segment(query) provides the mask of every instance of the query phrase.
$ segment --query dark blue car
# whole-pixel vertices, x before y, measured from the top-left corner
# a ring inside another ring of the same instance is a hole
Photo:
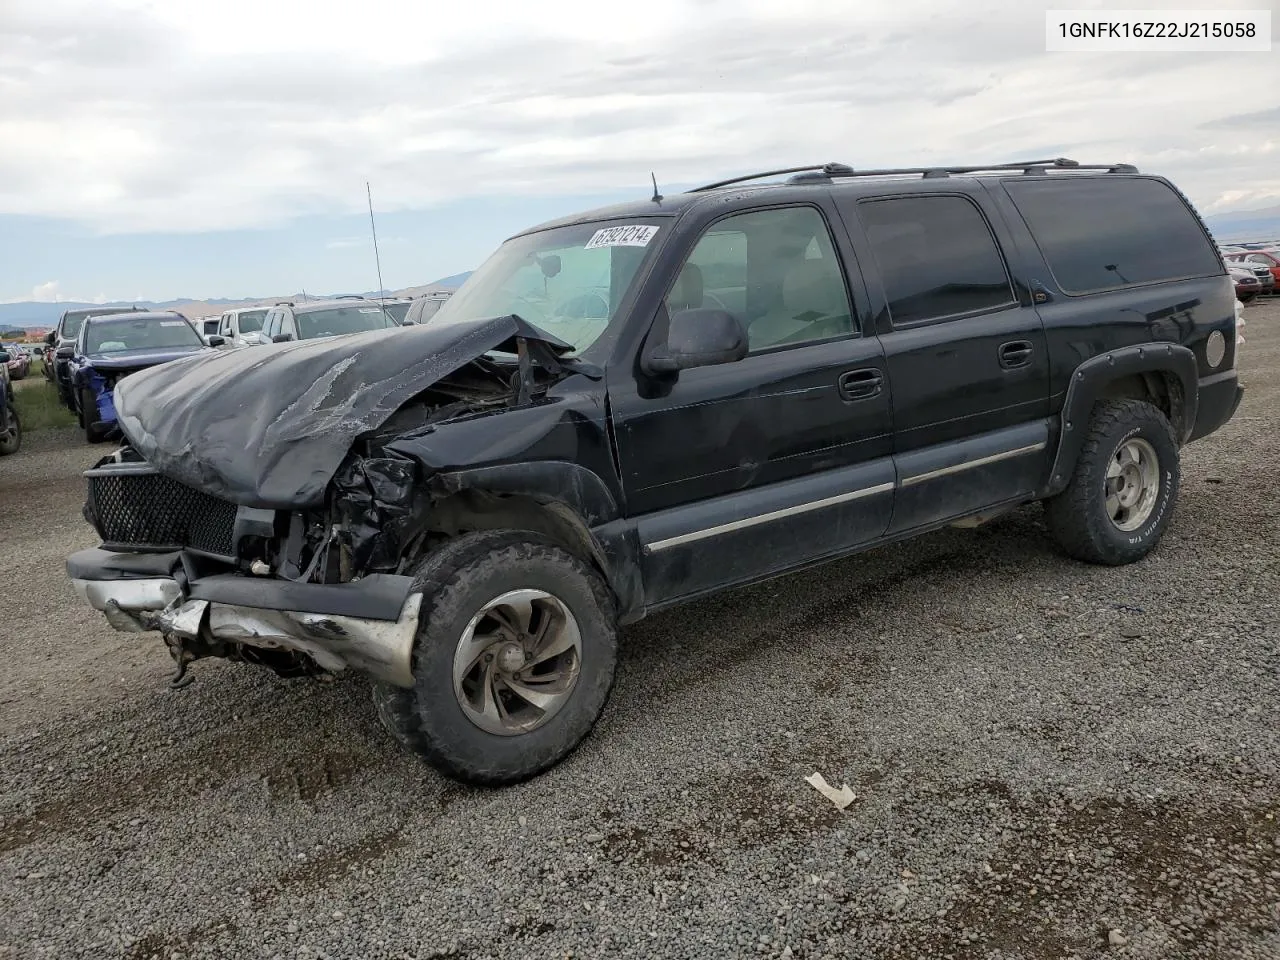
[[[118,433],[112,390],[118,380],[139,370],[211,350],[223,343],[220,337],[203,338],[183,315],[172,312],[134,312],[90,317],[83,323],[74,347],[61,347],[58,352],[68,363],[76,412],[89,443],[100,442]]]

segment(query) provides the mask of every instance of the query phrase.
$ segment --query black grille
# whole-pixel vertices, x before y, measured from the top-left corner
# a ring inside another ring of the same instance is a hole
[[[123,464],[118,467],[107,465],[87,472],[89,487],[88,511],[91,520],[108,547],[167,549],[187,548],[224,557],[234,556],[234,530],[237,508],[235,504],[198,491],[138,464]]]

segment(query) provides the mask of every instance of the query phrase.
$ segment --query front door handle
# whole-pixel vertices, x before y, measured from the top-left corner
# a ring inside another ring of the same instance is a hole
[[[998,350],[999,365],[1006,370],[1024,367],[1030,363],[1033,352],[1033,347],[1030,341],[1021,340],[1003,343]]]
[[[851,401],[869,398],[879,395],[883,382],[883,373],[877,368],[865,368],[842,373],[838,380],[838,390],[842,400]]]

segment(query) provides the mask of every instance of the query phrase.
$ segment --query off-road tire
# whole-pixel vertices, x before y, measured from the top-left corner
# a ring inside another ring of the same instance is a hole
[[[505,530],[470,533],[453,539],[429,555],[417,568],[413,590],[424,593],[412,664],[416,687],[405,689],[374,681],[373,699],[380,721],[394,737],[446,775],[464,782],[492,787],[516,783],[549,769],[573,751],[592,729],[611,692],[616,660],[617,634],[615,600],[601,576],[591,566],[537,533]],[[550,720],[528,733],[508,737],[487,733],[468,719],[454,693],[452,665],[457,642],[474,614],[492,599],[508,591],[533,587],[553,594],[571,610],[581,632],[581,670],[569,701]]]
[[[1048,530],[1065,553],[1087,563],[1115,566],[1133,563],[1143,558],[1158,544],[1171,519],[1180,483],[1179,451],[1173,430],[1165,414],[1149,402],[1131,399],[1101,401],[1093,409],[1086,438],[1067,489],[1046,501],[1045,507]],[[1140,528],[1126,533],[1115,526],[1106,508],[1106,475],[1109,461],[1123,442],[1135,436],[1146,440],[1155,449],[1161,485],[1152,512]]]
[[[5,422],[0,424],[0,456],[7,456],[18,452],[21,446],[22,438],[22,430],[18,413],[10,401],[6,406],[4,414]],[[8,433],[8,428],[10,424],[16,429],[11,437]]]

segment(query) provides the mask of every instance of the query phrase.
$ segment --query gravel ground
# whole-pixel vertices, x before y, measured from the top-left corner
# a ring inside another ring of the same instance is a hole
[[[0,658],[0,957],[173,958],[679,957],[1280,958],[1280,647],[1277,642],[1280,302],[1251,306],[1242,364],[1248,395],[1231,425],[1185,451],[1182,499],[1166,541],[1145,563],[1115,571],[1078,565],[1052,551],[1036,507],[973,531],[949,531],[659,615],[627,630],[615,695],[595,734],[569,761],[532,783],[494,792],[460,788],[398,750],[378,726],[362,681],[283,681],[249,666],[202,661],[185,691],[166,689],[170,664],[158,637],[118,635],[74,599],[60,566],[66,553],[95,541],[79,514],[82,469],[101,453],[75,438],[33,435],[23,452],[0,462]],[[840,812],[803,781],[814,770],[858,795]]]

